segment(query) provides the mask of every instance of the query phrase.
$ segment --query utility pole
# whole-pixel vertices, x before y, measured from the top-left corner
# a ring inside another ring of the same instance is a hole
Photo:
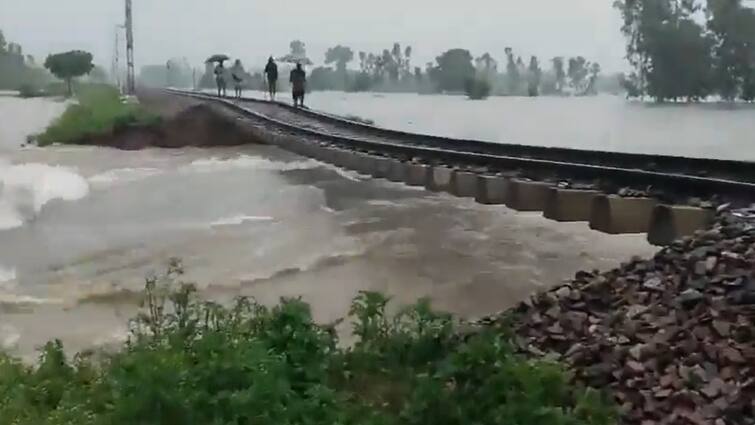
[[[135,91],[134,57],[133,47],[133,30],[132,7],[132,0],[125,0],[125,19],[126,33],[127,77],[126,95],[134,95]]]
[[[114,54],[112,68],[112,75],[115,80],[116,86],[120,92],[123,88],[121,80],[120,55],[120,30],[126,27],[123,25],[115,25],[115,37]]]

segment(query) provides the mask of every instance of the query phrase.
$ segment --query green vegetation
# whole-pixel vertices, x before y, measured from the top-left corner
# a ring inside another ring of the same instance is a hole
[[[699,100],[715,94],[726,100],[741,99],[747,101],[755,101],[755,10],[744,5],[741,0],[618,0],[614,4],[621,12],[624,20],[622,30],[627,40],[627,58],[634,71],[622,81],[629,95],[638,97],[647,95],[659,101],[685,99],[689,101]],[[705,16],[706,22],[700,23],[700,16]]]
[[[487,52],[475,58],[469,50],[459,48],[447,50],[423,68],[412,65],[413,46],[402,47],[399,43],[394,43],[392,48],[373,53],[361,51],[356,55],[350,47],[339,44],[327,50],[324,59],[325,66],[314,67],[310,72],[307,88],[314,91],[323,90],[433,93],[467,93],[471,98],[482,99],[492,94],[509,96],[570,95],[583,96],[596,94],[600,90],[616,91],[621,89],[618,76],[601,77],[601,66],[580,56],[567,59],[572,73],[567,76],[564,57],[552,58],[553,68],[546,70],[541,68],[539,58],[531,56],[529,67],[510,47],[505,48],[506,68],[499,70],[499,63]],[[292,52],[281,59],[287,60],[306,54],[303,43],[295,40],[292,44]],[[349,69],[347,65],[357,59],[358,70]],[[211,87],[209,77],[204,85]],[[474,93],[469,92],[470,88],[475,89]]]
[[[59,341],[46,344],[37,365],[26,366],[6,355],[0,355],[0,423],[21,425],[220,424],[436,424],[608,425],[614,423],[614,411],[596,391],[569,387],[567,374],[556,364],[526,360],[514,354],[504,335],[486,331],[466,338],[458,336],[451,317],[433,312],[424,301],[391,316],[386,313],[387,298],[375,293],[362,293],[354,300],[350,313],[356,342],[351,348],[340,347],[333,327],[314,324],[307,304],[297,300],[286,300],[272,309],[241,298],[229,308],[196,299],[193,286],[180,281],[181,267],[176,262],[166,275],[147,280],[144,312],[132,322],[130,339],[120,351],[108,354],[80,354],[68,361]]]
[[[36,142],[41,146],[57,143],[83,143],[87,137],[108,134],[116,130],[135,125],[154,125],[160,118],[148,112],[137,104],[123,103],[116,88],[106,85],[81,85],[77,91],[78,103],[68,107],[61,117],[56,120],[41,134],[35,137]]]
[[[486,98],[490,95],[491,87],[490,83],[486,79],[482,78],[471,78],[467,80],[465,87],[465,91],[468,97],[473,100],[481,100]]]
[[[1,29],[0,32],[0,90],[20,90],[23,86],[27,95],[38,92],[40,88],[52,80],[52,76],[43,68],[37,64],[33,56],[29,55],[24,55],[22,46],[17,43],[11,42],[7,42]]]
[[[72,87],[73,79],[90,73],[94,67],[92,53],[76,50],[67,52],[49,55],[46,59],[44,65],[50,72],[58,78],[66,82],[69,96],[73,94]]]

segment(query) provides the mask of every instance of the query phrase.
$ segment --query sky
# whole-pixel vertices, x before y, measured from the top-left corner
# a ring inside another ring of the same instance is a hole
[[[247,67],[261,67],[268,56],[287,54],[290,40],[299,39],[306,43],[308,55],[315,63],[322,63],[326,48],[339,44],[346,45],[356,51],[379,52],[397,42],[414,47],[413,66],[422,66],[449,48],[466,48],[476,56],[488,52],[501,63],[505,57],[504,50],[509,45],[526,60],[533,54],[541,58],[581,55],[602,65],[604,72],[625,70],[624,41],[619,29],[621,21],[610,0],[469,0],[465,2],[442,0],[319,0],[133,0],[136,68],[148,64],[164,64],[170,57],[185,57],[198,67],[210,54],[223,53],[242,60]],[[114,53],[116,25],[123,23],[124,0],[0,0],[0,28],[8,40],[20,43],[26,53],[42,59],[50,52],[80,49],[92,52],[96,62],[109,69]]]

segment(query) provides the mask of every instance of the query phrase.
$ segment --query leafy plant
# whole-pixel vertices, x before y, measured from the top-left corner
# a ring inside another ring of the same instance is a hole
[[[83,85],[78,89],[77,96],[78,103],[71,106],[41,134],[36,137],[37,143],[41,146],[57,143],[86,143],[88,137],[106,134],[133,125],[153,125],[160,121],[158,117],[150,113],[137,104],[128,104],[121,101],[119,93],[116,88],[106,85]]]
[[[512,352],[505,334],[490,329],[470,338],[460,338],[450,315],[433,312],[427,299],[389,315],[390,299],[378,293],[363,292],[354,301],[350,312],[356,343],[342,348],[332,327],[314,323],[308,304],[290,298],[271,308],[257,304],[254,300],[241,298],[228,307],[199,300],[193,285],[182,281],[183,266],[175,259],[165,274],[147,279],[142,313],[132,321],[131,336],[123,349],[113,354],[79,355],[69,362],[59,341],[52,342],[43,347],[38,364],[31,367],[0,353],[0,423],[24,425],[101,424],[435,424],[469,424],[608,425],[614,420],[614,409],[599,392],[570,386],[569,375],[556,364],[523,359]]]
[[[53,75],[66,82],[68,89],[68,94],[72,96],[72,82],[73,78],[79,77],[89,73],[94,67],[92,54],[88,52],[77,50],[61,53],[49,55],[45,61],[44,65]]]
[[[465,91],[467,95],[471,99],[476,100],[480,100],[485,99],[489,96],[492,88],[490,83],[487,80],[478,78],[471,78],[466,81],[465,86]]]

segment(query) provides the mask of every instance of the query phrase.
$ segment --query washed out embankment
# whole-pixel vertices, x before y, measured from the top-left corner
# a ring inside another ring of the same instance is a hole
[[[149,147],[169,148],[235,146],[260,142],[258,138],[240,123],[240,115],[220,106],[182,98],[162,96],[148,91],[139,94],[139,105],[122,104],[118,106],[118,99],[108,99],[106,90],[96,88],[90,90],[98,97],[93,100],[86,98],[80,99],[80,105],[73,105],[70,118],[64,115],[57,129],[53,123],[53,132],[48,131],[37,138],[40,144],[59,143],[109,147],[126,150],[137,150]],[[91,121],[90,129],[78,129],[79,135],[70,135],[70,126],[75,126],[80,120]],[[103,117],[95,111],[103,106],[118,109],[111,118]],[[126,124],[122,121],[133,118],[130,114],[142,117]],[[109,120],[109,124],[95,124],[96,120]],[[95,110],[86,116],[86,110]],[[110,106],[106,101],[117,102]]]
[[[233,114],[226,110],[212,105],[199,103],[191,105],[173,114],[162,112],[163,118],[160,124],[145,126],[134,126],[116,130],[109,134],[91,137],[81,143],[99,146],[105,146],[128,150],[135,150],[150,147],[168,148],[234,146],[260,142],[253,135],[244,129]],[[147,109],[153,109],[148,104]]]

